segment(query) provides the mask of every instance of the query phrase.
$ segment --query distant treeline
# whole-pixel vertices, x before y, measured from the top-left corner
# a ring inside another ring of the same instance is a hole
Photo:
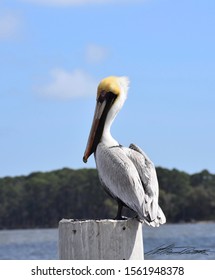
[[[117,208],[116,202],[106,194],[101,186],[95,169],[83,169],[75,170],[64,168],[64,169],[45,173],[41,172],[33,173],[28,176],[11,177],[7,177],[0,179],[0,229],[24,228],[57,227],[59,221],[63,218],[91,219],[100,218],[114,218],[116,214]],[[169,223],[209,220],[215,220],[215,175],[211,174],[206,170],[192,175],[174,169],[170,170],[158,167],[157,172],[160,188],[160,195],[159,202],[166,216]],[[125,214],[134,215],[135,214],[126,212]]]

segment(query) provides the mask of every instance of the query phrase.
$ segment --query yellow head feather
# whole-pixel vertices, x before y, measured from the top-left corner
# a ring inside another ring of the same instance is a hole
[[[108,76],[110,77],[105,78],[99,83],[97,93],[97,98],[101,93],[102,91],[109,92],[111,92],[117,95],[121,94],[120,93],[120,86],[118,81],[118,77],[112,76]]]

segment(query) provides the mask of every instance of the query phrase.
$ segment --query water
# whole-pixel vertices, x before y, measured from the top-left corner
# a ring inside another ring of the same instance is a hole
[[[215,260],[215,223],[199,223],[195,224],[166,224],[158,228],[153,228],[144,226],[143,230],[145,259],[187,259],[193,260],[200,259],[204,260],[211,259]]]
[[[30,260],[28,259],[36,260],[34,259],[43,260],[47,260],[58,259],[58,250],[57,246],[58,238],[58,233],[57,229],[28,229],[26,230],[4,230],[0,231],[0,259],[19,260]]]
[[[143,227],[144,243],[145,259],[206,259],[211,259],[215,260],[215,223],[199,223],[195,224],[167,224],[157,228],[153,228],[146,226]],[[58,229],[36,229],[34,230],[4,230],[0,231],[0,259],[16,259],[14,260],[23,259],[50,259],[48,260],[58,259]]]

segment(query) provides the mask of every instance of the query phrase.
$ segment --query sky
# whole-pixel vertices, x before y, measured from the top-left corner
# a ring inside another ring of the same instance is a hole
[[[0,177],[25,175],[39,171],[49,171],[64,168],[95,168],[93,155],[85,165],[82,160],[94,112],[97,86],[100,80],[109,75],[128,76],[130,80],[130,87],[127,100],[111,128],[112,135],[123,145],[127,146],[131,143],[135,143],[147,153],[155,165],[170,169],[175,168],[192,174],[205,169],[215,173],[215,30],[215,1],[209,0],[94,0],[2,0],[0,4]]]

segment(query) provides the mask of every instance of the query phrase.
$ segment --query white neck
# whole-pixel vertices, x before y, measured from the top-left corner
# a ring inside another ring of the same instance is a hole
[[[119,144],[112,136],[110,131],[111,127],[112,124],[114,119],[118,112],[116,111],[114,112],[112,109],[114,108],[112,107],[107,116],[101,139],[101,142],[105,144],[108,147],[120,145]],[[115,115],[113,114],[115,113]]]
[[[129,81],[128,80],[126,77],[122,77],[118,78],[119,85],[121,90],[110,110],[107,115],[106,121],[104,126],[103,133],[101,138],[101,142],[105,144],[105,145],[109,147],[119,145],[118,141],[113,138],[110,131],[111,127],[112,124],[116,116],[122,107],[125,101],[127,96],[128,86]]]

